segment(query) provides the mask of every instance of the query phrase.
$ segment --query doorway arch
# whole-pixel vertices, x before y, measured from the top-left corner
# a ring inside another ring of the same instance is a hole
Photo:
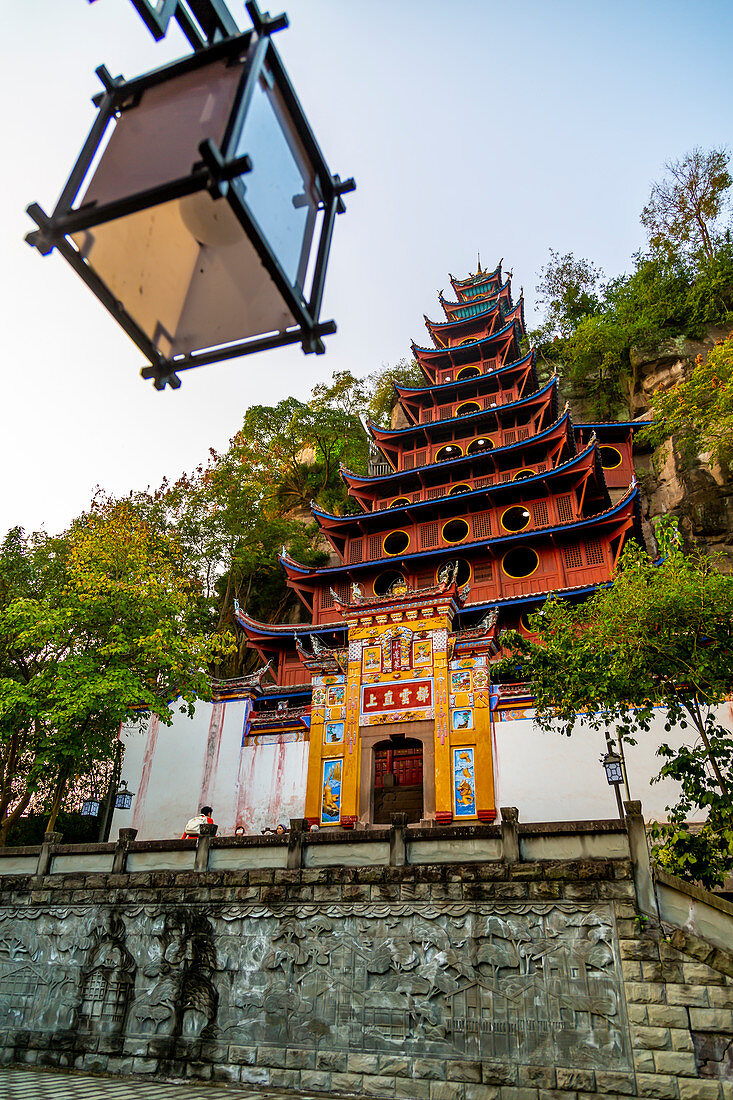
[[[361,727],[361,772],[359,798],[359,819],[363,824],[390,825],[392,812],[407,812],[409,823],[433,818],[435,813],[434,738],[434,721],[427,720],[407,723],[400,722],[376,727]]]

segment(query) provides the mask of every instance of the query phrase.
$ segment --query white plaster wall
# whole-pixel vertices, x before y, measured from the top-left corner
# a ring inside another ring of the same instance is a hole
[[[260,833],[263,827],[289,823],[289,817],[303,817],[308,755],[308,741],[287,741],[287,734],[260,744],[241,745],[249,705],[248,701],[236,700],[213,704],[198,703],[192,719],[172,708],[173,724],[169,728],[152,717],[142,725],[126,727],[122,732],[125,749],[122,777],[136,794],[130,810],[115,810],[110,837],[114,839],[119,828],[135,827],[140,840],[180,837],[186,822],[204,803],[212,806],[220,835],[233,835],[235,827],[241,823],[248,833]]]
[[[544,732],[530,719],[494,723],[496,805],[519,807],[520,819],[526,822],[581,820],[617,817],[617,809],[614,791],[607,783],[600,759],[606,752],[605,736],[581,721],[577,722],[570,739],[557,732]],[[694,736],[690,729],[665,732],[663,713],[657,710],[649,734],[639,734],[637,746],[625,746],[625,752],[631,799],[641,800],[644,815],[647,820],[663,820],[666,816],[665,807],[678,801],[678,785],[672,780],[651,783],[664,761],[655,754],[660,744],[666,741],[674,748],[684,743],[693,744]],[[727,704],[718,709],[718,721],[733,730],[733,709]]]

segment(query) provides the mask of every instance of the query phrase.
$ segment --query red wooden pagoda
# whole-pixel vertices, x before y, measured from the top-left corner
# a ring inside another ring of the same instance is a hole
[[[389,469],[387,473],[366,476],[343,469],[343,479],[363,512],[339,517],[313,506],[314,517],[341,561],[335,566],[312,568],[300,564],[284,552],[280,559],[289,582],[308,610],[313,625],[263,625],[240,611],[238,618],[251,644],[269,658],[277,656],[277,681],[284,686],[310,680],[296,653],[295,634],[316,632],[332,642],[347,629],[335,601],[346,600],[354,581],[366,592],[384,596],[399,575],[415,588],[431,586],[444,563],[459,560],[458,583],[470,582],[471,592],[460,617],[467,625],[498,606],[502,626],[523,626],[522,615],[537,608],[548,592],[584,594],[610,578],[626,537],[638,522],[638,495],[633,476],[631,423],[574,425],[568,409],[558,409],[558,378],[538,384],[534,351],[522,354],[520,342],[525,333],[521,298],[513,305],[509,277],[502,282],[501,267],[461,280],[450,278],[457,301],[440,300],[447,320],[425,323],[434,347],[412,346],[425,378],[424,387],[396,387],[396,398],[409,426],[389,429],[370,424],[370,432]]]
[[[343,468],[342,477],[361,512],[337,517],[313,505],[314,517],[338,557],[338,564],[315,568],[300,564],[284,551],[280,559],[289,584],[307,608],[309,624],[261,624],[239,610],[238,617],[250,644],[267,659],[274,659],[278,685],[301,708],[314,671],[326,669],[317,654],[345,652],[358,601],[390,603],[396,590],[414,598],[439,586],[450,563],[458,563],[451,577],[460,596],[451,614],[453,632],[473,628],[496,608],[493,626],[527,629],[526,615],[539,607],[550,591],[578,599],[610,580],[626,538],[640,531],[638,494],[632,464],[633,423],[574,425],[568,408],[558,408],[558,379],[538,380],[535,352],[521,347],[525,332],[522,297],[514,304],[509,277],[503,279],[500,265],[490,273],[481,269],[464,281],[450,277],[455,299],[439,298],[446,320],[426,323],[431,345],[411,347],[424,376],[423,386],[396,386],[397,426],[368,425],[377,459],[366,476]]]

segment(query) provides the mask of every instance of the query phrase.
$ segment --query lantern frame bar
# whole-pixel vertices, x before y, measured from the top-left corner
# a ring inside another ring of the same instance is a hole
[[[255,28],[215,42],[181,59],[127,81],[121,77],[111,78],[104,65],[95,70],[106,89],[92,98],[99,112],[50,217],[34,202],[26,210],[39,227],[25,238],[45,256],[56,248],[151,363],[140,372],[144,378],[152,378],[157,389],[180,386],[175,372],[301,341],[304,353],[324,353],[323,337],[337,331],[334,321],[318,322],[336,213],[345,211],[342,195],[356,188],[355,182],[332,175],[280,58],[270,38],[270,32],[281,28],[277,20],[255,19],[256,5],[252,5]],[[68,236],[74,233],[207,189],[214,200],[227,202],[299,327],[214,348],[198,349],[184,356],[165,357],[84,258]],[[247,53],[234,111],[220,149],[209,139],[199,145],[200,162],[195,163],[188,175],[98,206],[91,204],[72,209],[113,118],[150,88],[219,60],[236,58]],[[311,167],[324,204],[317,206],[322,218],[308,301],[290,282],[259,225],[231,180],[246,173],[252,167],[248,157],[236,153],[255,87],[263,71],[271,75]]]

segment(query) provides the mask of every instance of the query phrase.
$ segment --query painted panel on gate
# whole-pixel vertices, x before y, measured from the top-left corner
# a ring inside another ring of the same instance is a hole
[[[398,681],[362,686],[362,701],[361,710],[363,716],[391,713],[408,708],[411,710],[432,708],[433,702],[433,687],[432,678],[419,681]]]
[[[324,729],[324,743],[328,745],[333,744],[339,744],[343,743],[344,737],[344,721],[339,722],[326,722]]]
[[[432,647],[432,639],[421,639],[413,641],[413,664],[417,667],[428,666],[432,665],[433,658]]]
[[[472,683],[470,669],[463,669],[450,672],[450,691],[453,693],[470,692]]]
[[[475,792],[474,749],[470,747],[454,748],[454,817],[476,817]]]
[[[343,758],[338,758],[333,760],[325,760],[323,766],[322,801],[321,824],[332,824],[340,822],[340,808],[342,784]]]
[[[363,650],[362,659],[364,672],[381,672],[381,656],[382,652],[380,646],[376,645],[374,646],[365,646]]]
[[[452,728],[454,731],[469,730],[473,729],[473,711],[470,709],[460,709],[452,711]]]

